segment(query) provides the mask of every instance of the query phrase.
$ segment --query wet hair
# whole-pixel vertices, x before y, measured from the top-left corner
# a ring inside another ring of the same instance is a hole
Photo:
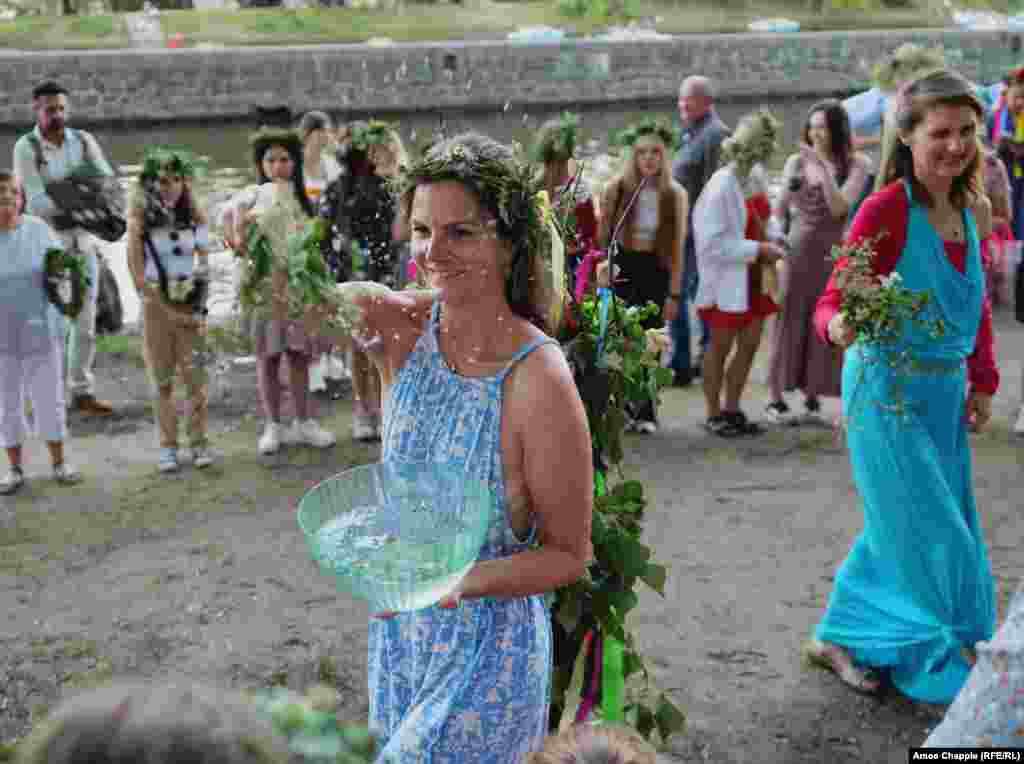
[[[536,197],[542,186],[529,162],[517,156],[512,149],[490,138],[474,132],[468,132],[434,143],[420,159],[403,169],[392,185],[399,198],[400,225],[408,229],[414,195],[417,186],[448,181],[458,182],[474,195],[483,210],[495,219],[497,237],[507,243],[512,251],[511,266],[505,285],[505,296],[513,313],[548,331],[544,317],[548,306],[543,304],[549,296],[542,293],[545,287],[535,269],[544,274],[543,264],[550,255],[552,247],[551,231],[544,221]]]
[[[183,680],[155,682],[122,682],[76,695],[62,703],[19,747],[16,762],[20,764],[124,764],[131,761],[154,764],[286,764],[288,757],[287,743],[275,732],[269,719],[261,716],[257,709],[237,694]]]
[[[985,110],[968,81],[960,75],[949,70],[937,70],[918,77],[905,85],[898,96],[893,122],[895,129],[888,129],[878,176],[878,188],[903,178],[908,178],[915,199],[929,207],[934,203],[930,193],[915,176],[911,149],[901,138],[914,130],[936,106],[967,106],[973,110],[980,124],[984,121]],[[959,208],[967,207],[969,195],[982,193],[982,152],[979,138],[975,155],[963,173],[953,181],[950,196],[952,203]]]
[[[262,128],[250,138],[255,173],[260,184],[270,182],[263,169],[263,160],[267,152],[275,146],[283,148],[287,151],[293,162],[292,184],[295,195],[305,213],[312,218],[317,212],[306,193],[303,165],[303,143],[297,131],[268,128]]]
[[[815,114],[820,113],[824,115],[830,139],[830,148],[836,165],[837,175],[837,183],[841,186],[846,180],[849,174],[853,153],[852,131],[848,114],[840,101],[833,99],[826,99],[813,105],[808,112],[801,135],[804,144],[811,146],[810,134],[811,119]]]
[[[527,755],[524,764],[655,764],[657,759],[655,749],[642,738],[638,732],[624,725],[610,724],[575,724],[566,731],[548,738],[540,751]]]
[[[321,129],[328,130],[332,128],[333,123],[329,115],[322,111],[313,110],[305,113],[298,124],[298,130],[301,140],[305,143],[311,133],[316,130]]]

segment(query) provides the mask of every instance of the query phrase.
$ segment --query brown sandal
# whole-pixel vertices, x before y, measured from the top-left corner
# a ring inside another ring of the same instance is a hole
[[[846,651],[837,645],[827,644],[813,638],[805,644],[803,650],[804,657],[811,665],[831,671],[845,684],[858,693],[870,695],[876,694],[881,689],[881,682],[877,672],[872,669],[860,669],[856,667]]]

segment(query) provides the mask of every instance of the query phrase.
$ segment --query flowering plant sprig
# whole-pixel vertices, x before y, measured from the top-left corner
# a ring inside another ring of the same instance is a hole
[[[924,329],[935,338],[941,337],[946,330],[942,318],[926,318],[925,313],[931,302],[931,293],[912,291],[903,286],[900,275],[895,273],[879,278],[875,271],[876,254],[875,243],[884,236],[884,232],[876,237],[860,240],[852,244],[833,246],[830,259],[837,261],[846,258],[847,264],[837,275],[837,285],[842,292],[841,308],[847,326],[855,332],[859,341],[878,346],[891,346],[899,340],[907,322]]]
[[[48,248],[44,255],[44,265],[45,277],[44,288],[48,297],[61,313],[73,319],[79,315],[84,304],[84,297],[91,282],[85,257],[61,248]],[[70,285],[70,294],[62,294],[60,288],[63,282]]]

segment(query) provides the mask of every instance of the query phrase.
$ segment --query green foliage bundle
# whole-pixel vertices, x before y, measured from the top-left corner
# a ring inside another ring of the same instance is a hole
[[[641,482],[624,481],[607,490],[604,485],[609,470],[606,458],[622,477],[622,435],[626,422],[626,403],[657,399],[659,388],[671,381],[671,372],[661,367],[648,346],[644,323],[661,311],[653,302],[642,308],[628,307],[618,297],[611,296],[602,344],[600,297],[591,297],[574,307],[561,341],[585,406],[591,432],[597,479],[592,526],[593,561],[585,578],[557,592],[552,607],[556,637],[556,661],[553,692],[553,720],[574,711],[580,688],[573,678],[589,630],[624,643],[624,672],[628,690],[624,719],[649,740],[656,732],[664,741],[685,726],[685,716],[666,695],[653,687],[635,638],[627,623],[627,616],[638,604],[637,586],[642,582],[664,597],[667,568],[653,560],[650,548],[642,542],[643,518],[647,502]]]
[[[640,138],[652,136],[661,140],[670,156],[674,154],[681,144],[681,133],[680,129],[658,118],[649,115],[644,117],[629,127],[613,134],[610,143],[615,146],[631,149]]]
[[[86,261],[84,256],[58,248],[49,248],[44,255],[45,284],[44,288],[51,302],[65,315],[72,319],[77,318],[84,305],[84,297],[91,282]],[[70,286],[70,295],[64,297],[60,293],[60,285],[66,281]]]

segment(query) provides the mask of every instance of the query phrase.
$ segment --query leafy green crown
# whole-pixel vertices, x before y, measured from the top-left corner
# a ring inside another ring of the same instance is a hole
[[[681,142],[681,137],[679,129],[672,126],[660,119],[650,116],[646,116],[636,123],[625,129],[613,135],[612,140],[613,145],[630,148],[640,139],[647,136],[654,136],[663,142],[668,152],[673,153],[679,146]]]
[[[367,122],[356,123],[352,128],[351,143],[354,148],[365,152],[371,147],[377,145],[387,145],[392,142],[392,134],[398,130],[397,124],[372,119]]]
[[[274,145],[291,147],[300,152],[303,144],[299,132],[293,129],[268,127],[264,126],[251,135],[249,141],[254,153],[262,155],[265,150]]]
[[[898,48],[887,58],[875,66],[872,72],[875,86],[885,91],[893,91],[903,84],[927,72],[944,68],[945,64],[944,54],[941,48],[928,49],[913,43],[906,43]]]
[[[531,151],[531,159],[536,162],[544,163],[571,159],[574,155],[578,139],[580,120],[579,115],[569,112],[564,112],[556,119],[552,120],[541,127],[538,137]]]
[[[544,186],[527,158],[489,139],[470,133],[452,137],[435,144],[420,158],[401,168],[397,176],[390,184],[391,189],[403,201],[419,185],[444,181],[457,181],[470,187],[478,194],[484,206],[497,214],[499,236],[512,244],[515,258],[521,253],[549,258],[551,249],[550,232],[545,220],[542,204],[537,195]]]
[[[187,149],[177,147],[157,146],[148,148],[145,152],[139,178],[143,182],[155,182],[163,172],[170,172],[190,179],[205,174],[209,166],[209,160],[204,157],[199,157]]]

